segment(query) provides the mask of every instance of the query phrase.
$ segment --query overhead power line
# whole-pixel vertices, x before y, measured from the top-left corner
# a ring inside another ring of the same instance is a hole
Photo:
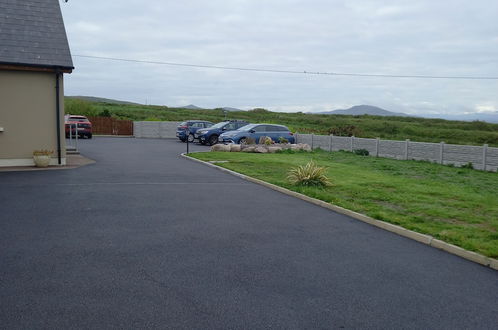
[[[362,77],[394,78],[406,78],[429,79],[445,79],[488,80],[498,80],[498,77],[488,76],[448,76],[426,75],[405,75],[383,74],[348,73],[340,72],[329,72],[307,71],[268,69],[250,68],[206,65],[170,62],[129,59],[97,56],[73,54],[72,56],[86,58],[104,60],[130,62],[163,65],[186,67],[205,68],[211,69],[243,71],[260,72],[273,73],[296,74],[319,75],[339,76]]]

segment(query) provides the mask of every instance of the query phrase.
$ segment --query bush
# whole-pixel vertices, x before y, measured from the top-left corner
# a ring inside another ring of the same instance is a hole
[[[245,137],[245,144],[249,145],[252,144],[256,144],[256,143],[255,139],[251,137],[247,137],[246,139]]]
[[[321,186],[323,187],[332,185],[325,174],[327,168],[317,166],[312,160],[305,165],[294,168],[289,171],[287,178],[292,184],[306,186]]]
[[[364,156],[368,156],[369,155],[369,151],[366,149],[358,149],[354,150],[354,152],[356,155]]]
[[[288,139],[287,139],[284,137],[279,137],[279,143],[284,144],[285,144],[289,143]]]
[[[261,138],[260,136],[258,143],[261,144],[270,145],[274,143],[272,139],[270,137],[266,136],[262,136]]]
[[[343,126],[334,127],[330,129],[329,128],[328,134],[332,134],[338,136],[348,136],[348,137],[361,135],[361,130],[357,127],[353,125],[345,125]]]

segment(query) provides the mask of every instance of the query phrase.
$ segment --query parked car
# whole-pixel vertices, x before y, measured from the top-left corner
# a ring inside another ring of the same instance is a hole
[[[212,127],[213,123],[208,121],[194,120],[189,120],[181,123],[177,128],[176,135],[182,142],[186,142],[188,138],[188,142],[194,142],[194,134],[200,129]]]
[[[227,143],[231,143],[242,144],[247,142],[247,138],[253,138],[257,144],[260,138],[264,136],[268,136],[275,142],[279,142],[280,138],[284,138],[290,143],[295,143],[295,138],[292,133],[287,127],[282,125],[268,124],[249,124],[237,130],[221,134],[219,138],[219,142]]]
[[[213,145],[218,142],[218,137],[223,133],[230,131],[236,130],[240,128],[249,124],[248,122],[241,120],[231,120],[227,121],[223,121],[212,126],[208,129],[199,129],[195,135],[195,138],[198,139],[201,144],[206,144]]]
[[[65,115],[65,134],[66,138],[69,138],[70,134],[74,137],[76,137],[76,133],[80,137],[86,137],[91,140],[92,136],[92,125],[86,116],[78,115]]]

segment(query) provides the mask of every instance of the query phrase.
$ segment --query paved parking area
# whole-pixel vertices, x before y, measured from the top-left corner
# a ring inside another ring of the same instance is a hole
[[[81,153],[97,163],[70,170],[56,171],[0,172],[0,328],[10,329],[59,328],[196,328],[200,329],[221,328],[351,328],[476,329],[495,328],[498,323],[498,272],[305,202],[179,157],[186,144],[171,140],[116,138],[97,138],[80,141]],[[195,150],[206,150],[201,146],[194,146]]]

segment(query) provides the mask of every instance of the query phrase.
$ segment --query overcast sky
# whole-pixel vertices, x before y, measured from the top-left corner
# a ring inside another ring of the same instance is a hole
[[[324,76],[235,71],[98,60],[78,57],[74,55],[87,55],[167,62],[282,70],[407,75],[466,76],[498,76],[498,0],[425,0],[409,1],[261,0],[159,1],[125,0],[118,1],[70,0],[61,4],[75,68],[72,74],[66,76],[65,95],[89,95],[144,103],[173,106],[192,104],[209,108],[227,106],[245,109],[262,107],[275,111],[324,111],[364,104],[379,106],[388,110],[410,113],[453,113],[498,111],[498,80],[466,80]]]

